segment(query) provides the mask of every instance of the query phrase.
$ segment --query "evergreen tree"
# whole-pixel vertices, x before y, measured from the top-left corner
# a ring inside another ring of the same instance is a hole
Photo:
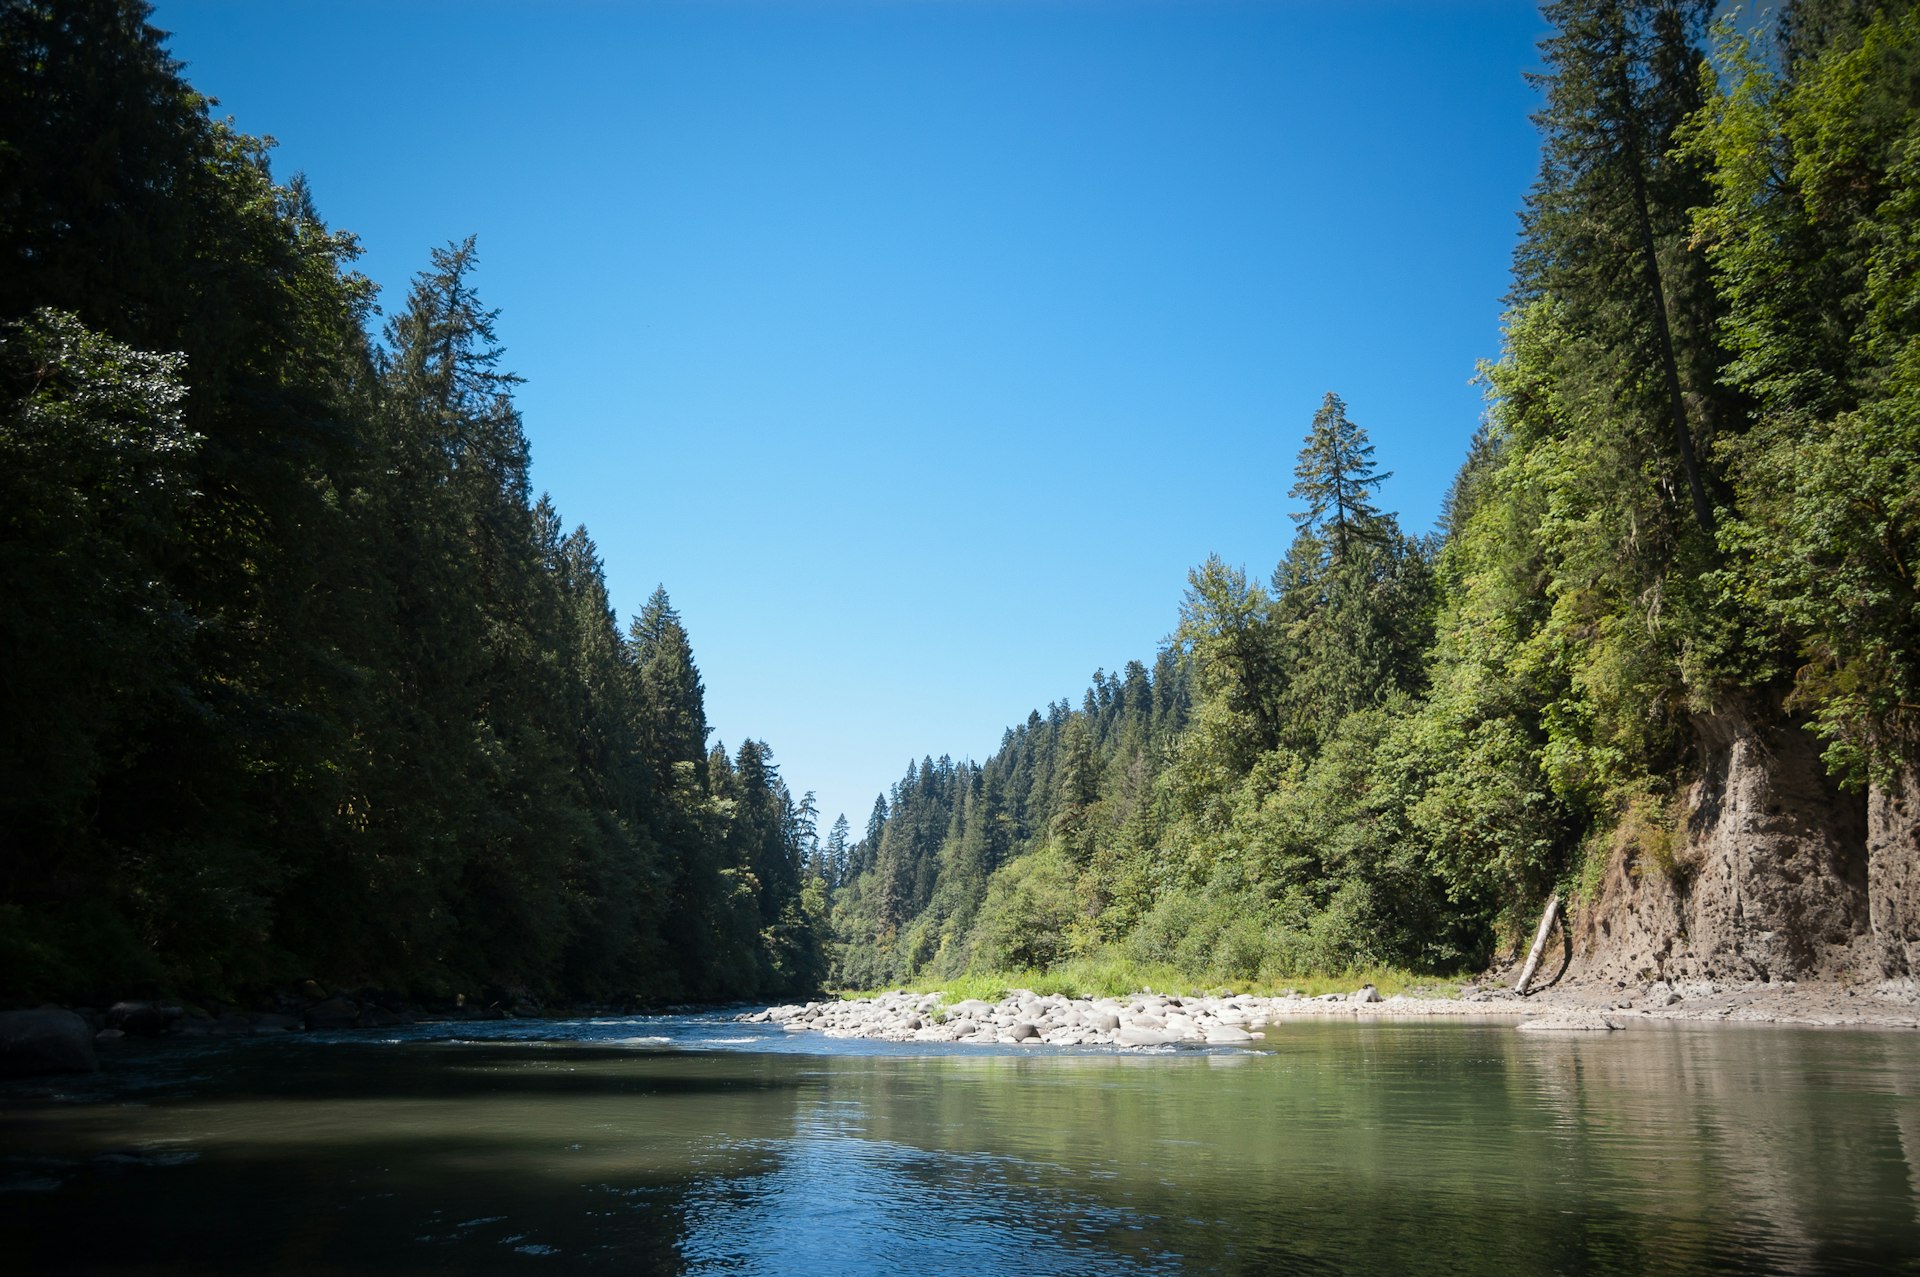
[[[1552,295],[1573,309],[1571,319],[1619,364],[1623,387],[1646,426],[1649,446],[1676,460],[1697,529],[1711,534],[1715,516],[1703,457],[1716,420],[1727,415],[1716,382],[1722,359],[1711,340],[1715,302],[1702,257],[1687,244],[1689,210],[1705,202],[1708,192],[1704,171],[1675,146],[1679,131],[1701,105],[1698,70],[1713,0],[1557,0],[1542,7],[1555,32],[1541,46],[1548,71],[1534,78],[1547,100],[1535,120],[1545,136],[1542,174],[1527,202],[1522,245],[1516,257],[1516,300]]]
[[[1050,826],[1052,836],[1075,864],[1084,865],[1092,856],[1092,809],[1098,797],[1091,736],[1084,714],[1069,721],[1061,745],[1061,761],[1056,774],[1056,792]]]
[[[1291,516],[1302,533],[1324,533],[1334,555],[1344,557],[1355,540],[1375,540],[1380,511],[1372,504],[1372,492],[1392,475],[1376,473],[1372,459],[1374,448],[1363,430],[1349,420],[1341,397],[1329,391],[1315,416],[1296,465],[1296,481],[1288,495],[1305,503],[1305,509]]]
[[[1832,764],[1848,779],[1887,778],[1910,767],[1920,736],[1920,594],[1914,565],[1920,561],[1920,240],[1920,9],[1820,0],[1788,6],[1782,20],[1785,69],[1771,69],[1754,39],[1726,31],[1720,55],[1729,88],[1711,102],[1692,141],[1694,159],[1712,166],[1715,195],[1696,220],[1728,304],[1723,333],[1736,353],[1728,377],[1755,401],[1754,428],[1727,450],[1742,500],[1724,541],[1734,558],[1723,578],[1740,605],[1738,646],[1724,658],[1752,682],[1791,679],[1797,703],[1814,713]],[[1782,634],[1784,652],[1756,639],[1770,627]]]
[[[634,652],[637,723],[642,753],[662,788],[673,788],[677,767],[690,777],[699,777],[706,764],[708,727],[704,711],[704,689],[686,630],[663,587],[657,587],[631,625],[628,637]]]
[[[839,886],[847,880],[852,867],[850,861],[852,849],[850,841],[850,826],[844,813],[840,813],[836,818],[830,829],[823,851],[823,874],[830,888]]]

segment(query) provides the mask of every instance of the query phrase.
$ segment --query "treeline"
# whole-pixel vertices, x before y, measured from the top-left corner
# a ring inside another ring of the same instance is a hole
[[[909,772],[853,853],[835,911],[837,976],[867,986],[922,973],[1115,953],[1229,980],[1388,963],[1426,969],[1473,968],[1529,924],[1550,890],[1588,899],[1609,862],[1686,885],[1684,793],[1716,715],[1817,732],[1836,781],[1920,801],[1920,150],[1920,5],[1859,0],[1794,0],[1757,27],[1714,22],[1708,0],[1567,0],[1544,6],[1541,175],[1526,203],[1501,358],[1485,371],[1490,409],[1447,498],[1439,536],[1410,539],[1370,497],[1380,479],[1364,434],[1331,394],[1312,424],[1295,479],[1295,539],[1265,584],[1216,559],[1193,572],[1165,669],[1180,670],[1193,705],[1121,747],[1109,747],[1103,699],[1037,720],[980,768],[943,763]],[[1043,725],[1053,781],[1011,826],[986,789]]]
[[[824,884],[807,878],[812,803],[794,801],[763,742],[708,750],[702,686],[685,629],[662,590],[621,630],[592,540],[529,490],[528,449],[490,312],[475,294],[473,241],[438,250],[376,337],[373,286],[353,269],[355,240],[323,223],[304,184],[273,179],[266,143],[215,119],[134,0],[8,0],[0,6],[0,780],[0,997],[21,998],[182,987],[228,993],[306,978],[434,995],[497,989],[540,997],[645,999],[770,994],[813,987],[823,973]]]
[[[827,877],[834,883],[835,977],[844,986],[872,988],[924,970],[952,974],[973,967],[1038,966],[1061,955],[1081,911],[1050,877],[1036,875],[1036,846],[1050,852],[1049,870],[1068,863],[1085,874],[1086,890],[1113,900],[1138,898],[1149,851],[1150,786],[1156,763],[1186,721],[1190,699],[1188,665],[1164,650],[1151,673],[1136,660],[1112,677],[1098,670],[1078,712],[1063,699],[1005,733],[1000,749],[984,764],[926,758],[876,801],[863,839],[847,848],[841,828],[828,841]],[[1010,922],[1043,913],[1050,927],[1039,933],[1008,929]],[[1009,908],[1015,895],[1031,907]]]

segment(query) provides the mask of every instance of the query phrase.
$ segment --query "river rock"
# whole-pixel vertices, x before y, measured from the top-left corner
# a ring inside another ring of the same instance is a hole
[[[1038,1026],[1030,1022],[1020,1022],[1012,1026],[1010,1034],[1015,1041],[1024,1041],[1042,1036],[1041,1031]]]
[[[359,1023],[360,1009],[356,1004],[345,998],[335,997],[307,1008],[304,1014],[306,1026],[310,1029],[334,1029],[354,1027]],[[494,1018],[483,1015],[479,1018]],[[504,1014],[497,1018],[505,1018]]]
[[[1377,1003],[1382,1000],[1375,986],[1368,982],[1348,997],[1350,1002],[1361,1004]]]
[[[70,1011],[51,1007],[34,1010],[0,1013],[0,1076],[24,1076],[53,1073],[94,1071],[97,1067],[92,1030],[82,1017]]]
[[[1205,1034],[1205,1041],[1210,1045],[1246,1043],[1253,1040],[1253,1034],[1244,1029],[1232,1025],[1219,1024],[1208,1028]]]
[[[159,1036],[168,1032],[183,1015],[183,1009],[177,1006],[167,1006],[148,1001],[122,1001],[114,1004],[107,1012],[107,1027],[118,1028],[131,1035],[140,1036]]]
[[[1118,1045],[1134,1047],[1146,1047],[1171,1044],[1175,1039],[1172,1035],[1162,1030],[1145,1027],[1136,1024],[1120,1028],[1115,1039]]]

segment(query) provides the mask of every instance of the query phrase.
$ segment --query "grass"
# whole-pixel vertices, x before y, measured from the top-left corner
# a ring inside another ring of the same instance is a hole
[[[1383,997],[1401,994],[1411,997],[1449,997],[1458,995],[1465,980],[1379,967],[1340,972],[1231,981],[1185,973],[1166,965],[1140,963],[1114,956],[1076,959],[1047,970],[972,972],[949,978],[922,976],[896,986],[916,993],[939,993],[947,1004],[973,999],[996,1003],[1016,988],[1045,996],[1056,994],[1069,997],[1123,997],[1144,989],[1173,994],[1251,994],[1276,997],[1290,990],[1307,997],[1332,992],[1349,993],[1371,982]],[[848,1000],[872,997],[886,990],[838,990],[836,995]]]

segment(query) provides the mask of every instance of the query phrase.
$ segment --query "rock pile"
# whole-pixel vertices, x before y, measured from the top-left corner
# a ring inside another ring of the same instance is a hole
[[[1264,1036],[1258,1027],[1285,1016],[1398,1011],[1402,999],[1382,999],[1371,984],[1355,992],[1305,998],[1293,993],[1276,999],[1253,995],[1179,996],[1142,992],[1119,998],[1071,998],[1016,989],[996,1004],[975,999],[946,1003],[941,995],[895,991],[870,999],[779,1006],[737,1017],[740,1021],[778,1024],[792,1032],[815,1031],[831,1037],[858,1037],[910,1042],[1145,1047],[1179,1044],[1246,1045]]]
[[[974,999],[946,1004],[938,994],[889,993],[873,999],[776,1007],[739,1017],[750,1022],[779,1023],[790,1031],[818,1031],[832,1037],[862,1037],[901,1041],[1008,1044],[1156,1046],[1176,1043],[1245,1044],[1260,1036],[1249,1027],[1265,1021],[1256,998],[1183,998],[1144,993],[1124,999],[1074,999],[1016,990],[996,1004]]]

